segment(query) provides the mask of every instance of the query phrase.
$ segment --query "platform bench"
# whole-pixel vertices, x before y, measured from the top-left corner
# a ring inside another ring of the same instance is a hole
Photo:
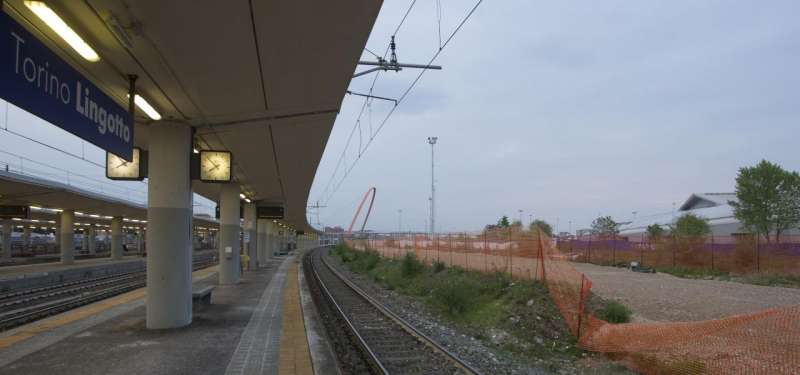
[[[214,286],[207,286],[197,290],[193,290],[192,294],[192,298],[193,306],[198,305],[211,305],[211,296]]]

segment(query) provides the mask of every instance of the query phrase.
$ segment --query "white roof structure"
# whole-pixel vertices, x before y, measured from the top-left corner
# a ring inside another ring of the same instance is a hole
[[[624,235],[637,234],[646,231],[647,226],[654,224],[665,226],[672,224],[676,219],[685,214],[690,213],[706,219],[711,226],[726,224],[734,224],[739,222],[733,215],[733,208],[728,202],[737,200],[735,193],[694,193],[682,204],[676,212],[668,212],[651,215],[639,216],[629,223],[620,227],[620,233]]]

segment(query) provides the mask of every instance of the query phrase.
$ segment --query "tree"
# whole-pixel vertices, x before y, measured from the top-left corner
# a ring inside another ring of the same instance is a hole
[[[655,223],[648,226],[646,230],[649,238],[652,240],[658,240],[664,235],[665,231],[659,224]]]
[[[800,224],[800,175],[796,172],[788,172],[776,164],[763,160],[759,164],[753,167],[744,167],[740,169],[736,179],[736,195],[739,202],[733,201],[729,202],[734,209],[734,215],[748,231],[764,236],[767,242],[771,242],[771,233],[775,233],[775,239],[779,242],[781,233]]]
[[[510,222],[508,217],[504,215],[498,220],[497,225],[498,227],[502,228],[506,228],[510,227]]]
[[[553,236],[553,229],[551,225],[545,221],[543,220],[537,219],[532,222],[531,222],[529,227],[531,231],[540,230],[548,236],[551,237]]]
[[[677,237],[684,238],[695,238],[707,235],[711,232],[710,227],[706,219],[700,217],[690,213],[687,213],[678,218],[673,226],[672,231]]]
[[[619,224],[614,221],[610,216],[606,216],[602,217],[599,217],[592,222],[592,230],[597,234],[604,236],[614,236],[618,234],[618,230]]]

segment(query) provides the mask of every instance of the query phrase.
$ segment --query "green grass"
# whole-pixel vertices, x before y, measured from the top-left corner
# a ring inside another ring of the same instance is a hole
[[[348,250],[342,246],[334,249],[332,253],[354,272],[364,274],[387,289],[417,298],[432,312],[444,320],[461,327],[473,336],[506,353],[526,361],[536,361],[537,365],[553,366],[557,368],[564,361],[574,361],[580,358],[582,351],[578,349],[559,312],[550,298],[546,285],[537,281],[525,281],[513,280],[505,273],[484,274],[455,267],[448,267],[443,263],[438,262],[429,267],[421,262],[411,252],[399,260],[380,258],[375,263],[372,253]],[[501,343],[492,343],[492,333],[499,330],[508,334],[510,338]]]
[[[735,279],[735,280],[751,284],[765,286],[772,286],[785,287],[800,288],[800,276],[796,275],[787,275],[767,273],[760,274],[755,274],[743,276]]]
[[[699,279],[711,278],[725,280],[730,280],[730,274],[716,269],[676,266],[674,267],[663,267],[657,268],[657,272],[666,273],[678,277],[684,278]]]
[[[731,281],[755,285],[766,286],[772,286],[796,288],[800,288],[800,275],[790,275],[771,273],[760,273],[741,275],[733,275],[727,272],[708,268],[701,268],[683,267],[679,266],[677,267],[665,267],[656,269],[659,272],[670,274],[677,277],[695,279],[710,279],[726,281]]]

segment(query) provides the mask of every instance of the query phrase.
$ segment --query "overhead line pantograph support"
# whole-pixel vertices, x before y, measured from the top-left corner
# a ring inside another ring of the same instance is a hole
[[[377,56],[378,61],[359,61],[357,65],[374,66],[374,67],[354,74],[352,78],[355,78],[378,71],[393,71],[398,72],[405,68],[441,70],[443,66],[433,65],[399,63],[396,54],[396,44],[393,36],[392,35],[390,45],[391,54],[389,60],[379,56]]]

